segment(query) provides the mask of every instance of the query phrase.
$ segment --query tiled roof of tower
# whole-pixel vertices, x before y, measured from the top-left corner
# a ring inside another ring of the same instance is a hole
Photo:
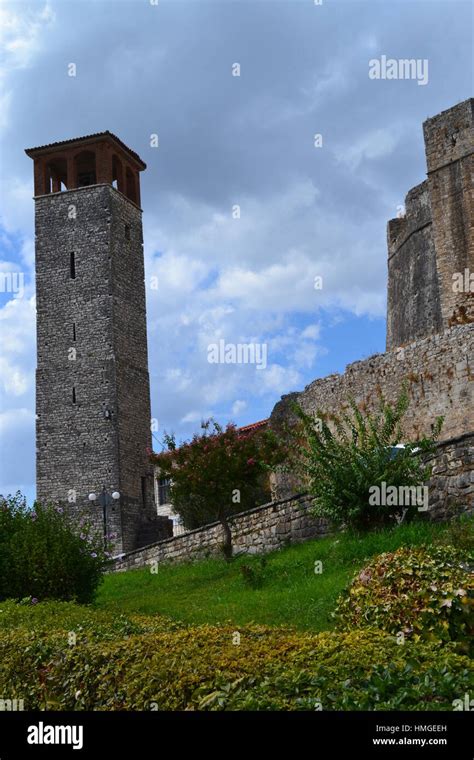
[[[25,149],[25,152],[28,156],[33,157],[38,153],[59,147],[82,142],[90,141],[96,138],[106,137],[110,138],[114,141],[137,162],[141,165],[143,169],[146,169],[146,164],[135,151],[132,150],[115,135],[108,130],[101,132],[92,134],[66,140],[54,142],[46,145]]]

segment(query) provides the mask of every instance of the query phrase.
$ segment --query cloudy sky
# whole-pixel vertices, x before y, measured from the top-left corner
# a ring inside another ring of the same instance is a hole
[[[152,411],[159,424],[155,449],[165,429],[187,438],[207,416],[243,425],[267,416],[282,394],[303,388],[311,379],[344,369],[347,363],[385,349],[386,222],[401,209],[406,192],[425,177],[422,120],[472,95],[471,52],[472,4],[458,0],[408,0],[357,2],[298,0],[132,0],[37,0],[33,2],[1,2],[0,125],[1,191],[0,270],[24,274],[24,292],[0,292],[0,411],[1,451],[0,494],[20,489],[34,497],[34,407],[35,321],[32,163],[23,148],[105,130],[114,132],[149,164],[142,177]],[[267,345],[267,366],[208,363],[208,345],[221,339],[234,344],[250,342]],[[428,81],[370,79],[368,61],[382,57],[428,60]],[[157,134],[159,145],[152,148],[151,136]],[[77,76],[69,76],[74,62]],[[319,276],[323,288],[314,288]]]

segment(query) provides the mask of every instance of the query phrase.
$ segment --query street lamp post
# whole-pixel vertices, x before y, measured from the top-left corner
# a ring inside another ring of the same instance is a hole
[[[102,506],[103,512],[103,523],[104,545],[104,550],[107,550],[107,507],[116,501],[120,498],[120,493],[114,490],[111,495],[107,491],[104,484],[98,497],[95,493],[90,493],[88,498],[92,502],[97,500],[100,506]]]

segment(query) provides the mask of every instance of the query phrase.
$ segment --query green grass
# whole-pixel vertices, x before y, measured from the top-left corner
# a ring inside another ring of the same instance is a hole
[[[330,615],[334,609],[338,595],[366,560],[376,554],[393,550],[405,545],[411,546],[436,541],[448,530],[446,526],[420,522],[362,536],[344,534],[299,544],[266,555],[263,570],[261,557],[243,555],[227,563],[222,559],[210,559],[192,563],[160,565],[157,574],[151,573],[149,568],[108,575],[100,588],[95,607],[122,613],[161,614],[177,621],[193,624],[207,623],[214,624],[230,623],[236,625],[255,623],[272,626],[283,625],[302,630],[322,631],[331,629],[333,625]],[[242,565],[250,566],[261,578],[261,585],[255,589],[247,585],[240,569]],[[322,574],[316,574],[314,569],[316,560],[322,561]]]

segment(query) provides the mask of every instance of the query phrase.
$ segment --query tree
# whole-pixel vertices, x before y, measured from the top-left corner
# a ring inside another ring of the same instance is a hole
[[[408,406],[408,397],[404,388],[395,404],[390,406],[380,393],[378,410],[374,413],[363,412],[351,397],[348,401],[350,411],[331,416],[318,410],[317,417],[309,416],[297,403],[292,406],[301,424],[294,432],[296,445],[299,449],[299,466],[315,499],[315,515],[329,519],[336,524],[345,524],[361,530],[374,526],[388,524],[402,515],[406,519],[411,519],[418,509],[416,502],[404,506],[404,510],[388,501],[372,499],[373,492],[387,493],[389,486],[406,490],[418,487],[428,479],[430,472],[422,458],[433,451],[442,426],[443,418],[438,418],[431,436],[396,447],[404,440],[402,421]]]
[[[217,520],[222,524],[224,536],[223,551],[226,558],[232,557],[232,534],[228,519],[231,515],[251,508],[270,499],[269,473],[284,457],[282,448],[276,436],[269,430],[256,429],[247,431],[239,431],[234,424],[229,423],[225,429],[212,419],[202,423],[202,432],[193,436],[192,440],[177,447],[174,435],[164,435],[165,448],[164,452],[151,454],[152,461],[160,468],[161,477],[170,478],[172,506],[182,519],[186,528],[192,529]]]

